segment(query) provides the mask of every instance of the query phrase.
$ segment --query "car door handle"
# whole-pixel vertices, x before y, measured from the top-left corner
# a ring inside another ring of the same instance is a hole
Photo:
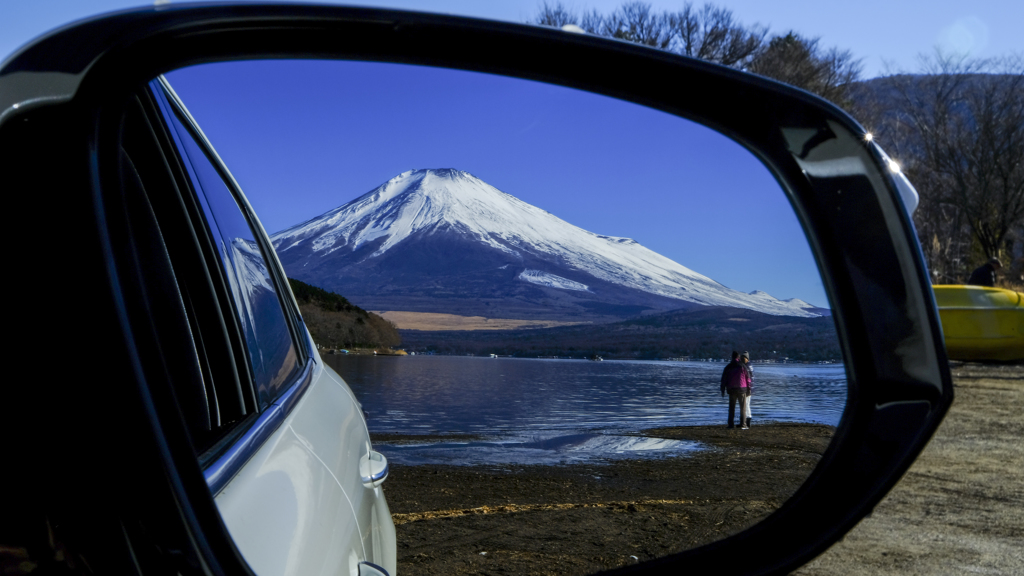
[[[382,454],[372,450],[366,455],[361,458],[359,467],[361,479],[364,485],[368,488],[373,488],[381,485],[388,475],[389,466],[386,457]]]

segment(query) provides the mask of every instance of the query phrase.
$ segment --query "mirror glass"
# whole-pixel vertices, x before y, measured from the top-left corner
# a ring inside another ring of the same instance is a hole
[[[804,481],[826,448],[846,402],[846,376],[825,290],[803,233],[783,190],[763,164],[741,145],[699,124],[634,104],[559,86],[471,72],[381,63],[305,61],[260,61],[205,65],[175,71],[166,76],[235,177],[270,236],[289,278],[344,298],[329,297],[311,288],[296,289],[305,321],[325,362],[342,376],[363,406],[374,446],[391,464],[383,489],[397,530],[398,570],[404,574],[488,571],[496,562],[511,572],[587,573],[635,563],[714,541],[747,528],[779,507]],[[738,413],[729,429],[730,398],[720,387],[732,351],[748,353],[753,380],[749,430]]]

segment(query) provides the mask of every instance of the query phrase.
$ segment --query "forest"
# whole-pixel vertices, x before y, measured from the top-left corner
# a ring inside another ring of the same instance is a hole
[[[396,327],[390,322],[376,314],[367,311],[349,302],[345,297],[294,279],[288,278],[292,291],[298,303],[303,319],[312,338],[318,346],[328,348],[392,348],[401,344],[401,337]]]

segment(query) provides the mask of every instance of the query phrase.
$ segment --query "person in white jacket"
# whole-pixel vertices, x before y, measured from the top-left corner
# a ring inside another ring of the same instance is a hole
[[[751,421],[751,397],[753,378],[753,373],[752,366],[750,362],[749,353],[745,351],[741,355],[740,359],[747,374],[749,381],[749,385],[747,389],[747,401],[744,403],[741,423],[742,424],[749,428]]]

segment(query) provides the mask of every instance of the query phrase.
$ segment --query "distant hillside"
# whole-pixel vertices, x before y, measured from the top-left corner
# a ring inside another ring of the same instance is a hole
[[[308,330],[316,343],[326,347],[349,348],[388,348],[401,344],[401,337],[393,324],[381,317],[352,304],[344,297],[294,279],[289,278],[289,282],[298,303]]]
[[[977,120],[971,110],[968,96],[990,94],[999,89],[1008,90],[1018,78],[1005,74],[973,73],[960,76],[960,83],[954,83],[949,75],[905,74],[880,77],[855,83],[850,86],[851,112],[867,129],[875,131],[880,144],[891,155],[899,155],[904,163],[922,154],[924,145],[915,131],[907,129],[908,106],[924,107],[928,114],[933,113],[938,86],[957,86],[956,90],[949,94],[951,112],[957,115],[959,120],[970,125]]]
[[[405,347],[409,351],[457,354],[493,354],[531,357],[544,356],[568,356],[579,357],[599,355],[605,358],[664,358],[688,356],[692,358],[726,358],[732,350],[749,351],[753,359],[838,360],[842,358],[834,323],[831,317],[802,318],[770,315],[751,310],[728,307],[707,307],[669,312],[615,323],[552,328],[499,331],[427,331],[401,330]]]
[[[895,75],[862,82],[851,88],[852,113],[873,135],[876,142],[899,164],[919,193],[919,205],[912,216],[927,266],[934,284],[962,284],[974,269],[993,256],[1001,257],[1005,269],[1000,273],[1000,286],[1021,288],[1024,272],[1024,184],[1024,60],[1020,56],[986,61],[950,59],[937,56],[923,62],[925,66],[941,73],[922,75]]]

